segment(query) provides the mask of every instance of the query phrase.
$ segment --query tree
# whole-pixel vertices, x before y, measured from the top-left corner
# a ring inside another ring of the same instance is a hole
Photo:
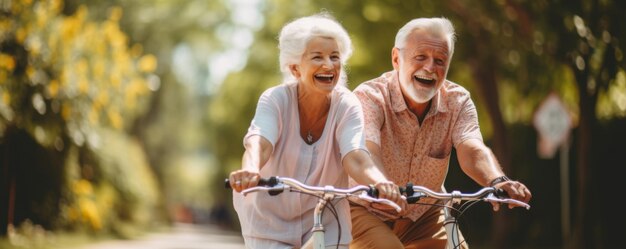
[[[551,24],[558,24],[549,37],[553,42],[550,46],[554,48],[552,55],[569,68],[573,72],[577,87],[579,100],[578,104],[579,118],[577,133],[577,151],[576,189],[577,195],[571,244],[566,246],[574,248],[596,247],[601,239],[591,236],[593,228],[598,225],[592,218],[594,213],[600,211],[591,204],[595,188],[591,183],[597,173],[591,167],[599,158],[594,157],[596,149],[599,145],[597,140],[598,128],[598,105],[601,94],[608,92],[612,85],[616,83],[616,79],[626,66],[623,57],[623,50],[626,46],[626,41],[620,38],[625,36],[626,30],[618,24],[626,13],[626,5],[620,1],[583,1],[572,3],[563,4],[564,8],[551,8],[549,14]]]
[[[134,208],[143,208],[143,204],[152,205],[157,198],[149,172],[134,180],[144,184],[144,191],[139,198],[134,188],[103,178],[96,178],[86,169],[104,165],[119,166],[117,159],[123,160],[122,155],[115,153],[106,161],[90,158],[91,153],[107,150],[101,146],[113,140],[121,142],[122,146],[130,149],[128,161],[136,163],[134,172],[129,169],[129,174],[145,170],[142,151],[136,150],[133,143],[126,134],[133,122],[143,111],[155,86],[156,56],[144,53],[141,45],[129,45],[127,35],[119,29],[119,21],[122,15],[122,8],[111,8],[102,22],[91,20],[88,7],[79,6],[71,10],[64,8],[63,1],[15,1],[3,3],[0,10],[1,19],[0,46],[0,131],[3,159],[1,163],[3,174],[0,180],[2,189],[2,203],[10,203],[1,206],[4,215],[0,221],[4,233],[7,224],[20,223],[28,218],[49,228],[59,224],[71,226],[82,224],[97,231],[102,229],[107,215],[116,216],[123,214],[108,212],[91,198],[81,199],[81,193],[90,195],[101,190],[106,192],[110,184],[118,188],[121,198],[131,198],[126,204],[130,206],[125,214],[128,219],[135,218]],[[52,173],[49,178],[33,173],[43,167]],[[28,160],[29,156],[46,158],[51,160]],[[47,193],[40,195],[29,195],[36,192]],[[29,155],[31,150],[39,154]],[[18,146],[25,143],[26,147]]]

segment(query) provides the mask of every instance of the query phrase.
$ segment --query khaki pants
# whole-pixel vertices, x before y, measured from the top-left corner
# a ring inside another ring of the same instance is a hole
[[[350,245],[350,249],[399,249],[403,248],[418,249],[428,249],[445,248],[447,240],[444,224],[444,217],[443,210],[437,207],[431,208],[421,217],[415,222],[407,218],[404,218],[386,222],[369,212],[365,207],[355,204],[351,204],[352,230],[353,240]],[[462,234],[459,234],[460,241],[464,241],[460,248],[467,249],[468,247],[464,240]]]

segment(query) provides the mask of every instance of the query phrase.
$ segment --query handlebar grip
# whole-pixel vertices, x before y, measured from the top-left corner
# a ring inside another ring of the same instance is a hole
[[[406,190],[402,193],[405,193],[407,197],[408,196],[413,196],[414,192],[413,183],[410,182],[406,184],[406,189],[403,190]]]
[[[509,198],[509,197],[508,193],[504,190],[500,188],[496,188],[494,194],[497,198],[503,198],[501,199]]]
[[[267,186],[271,187],[277,185],[278,183],[278,178],[275,176],[271,176],[273,177],[265,178],[260,178],[257,186]],[[231,187],[230,182],[228,178],[226,178],[225,181],[225,188],[230,189]]]
[[[370,184],[369,187],[370,188],[367,192],[367,194],[371,197],[378,198],[379,196],[379,192],[375,187],[374,185]],[[399,191],[402,195],[405,191],[403,187],[399,187]],[[412,193],[412,189],[411,187],[411,191]]]
[[[367,195],[374,198],[378,198],[379,193],[377,189],[373,186],[375,185],[370,184],[369,186],[369,190],[367,191]]]
[[[406,196],[407,197],[406,200],[408,204],[414,204],[418,202],[422,197],[424,197],[426,196],[422,193],[418,194],[420,195],[415,196],[415,192],[413,186],[414,186],[413,183],[410,182],[406,184],[406,188],[404,188],[400,187],[400,192]]]

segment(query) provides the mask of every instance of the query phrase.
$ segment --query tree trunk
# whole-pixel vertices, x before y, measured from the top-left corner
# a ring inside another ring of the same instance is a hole
[[[592,244],[590,240],[591,223],[589,219],[587,203],[590,200],[588,188],[588,179],[592,179],[591,173],[589,167],[592,157],[591,148],[594,148],[593,143],[593,135],[595,126],[597,91],[589,91],[587,85],[587,80],[589,76],[588,70],[580,71],[574,65],[573,70],[575,73],[579,94],[579,104],[580,118],[577,133],[578,140],[577,147],[576,189],[575,196],[577,196],[572,225],[573,226],[571,240],[571,245],[563,245],[567,248],[591,248]]]
[[[448,4],[452,11],[463,17],[462,19],[466,20],[466,27],[473,36],[473,39],[463,42],[463,46],[469,46],[468,50],[475,51],[473,59],[470,63],[473,77],[479,90],[480,99],[484,100],[493,128],[493,132],[492,143],[490,147],[503,168],[504,173],[511,174],[511,160],[510,151],[506,136],[506,127],[503,120],[499,102],[499,94],[495,71],[497,71],[487,66],[498,60],[493,50],[488,47],[488,43],[482,41],[487,37],[491,36],[489,32],[485,30],[483,25],[467,11],[460,2],[455,1]],[[495,248],[507,248],[506,244],[509,240],[508,237],[511,231],[512,217],[505,212],[498,212],[494,214],[492,226],[492,241],[488,242]],[[471,99],[476,100],[475,96]]]
[[[485,55],[470,64],[477,65],[472,67],[473,79],[477,82],[480,93],[480,98],[485,102],[493,129],[493,134],[491,147],[496,157],[500,163],[505,173],[509,175],[512,173],[511,164],[510,148],[508,143],[506,127],[500,110],[498,86],[495,78],[494,71],[482,65],[488,65],[487,61],[496,61],[492,54],[484,48],[476,48],[477,54]],[[512,222],[509,221],[513,218],[508,212],[495,212],[492,227],[492,233],[493,235],[491,243],[494,248],[508,248],[507,241],[508,243]]]

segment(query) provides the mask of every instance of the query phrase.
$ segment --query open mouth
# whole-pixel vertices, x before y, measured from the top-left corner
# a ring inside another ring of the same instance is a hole
[[[317,81],[325,83],[332,83],[334,79],[335,76],[332,74],[316,74],[314,77]]]
[[[434,85],[436,83],[436,79],[433,79],[435,78],[419,75],[415,75],[414,78],[417,81],[423,84],[428,85]]]

